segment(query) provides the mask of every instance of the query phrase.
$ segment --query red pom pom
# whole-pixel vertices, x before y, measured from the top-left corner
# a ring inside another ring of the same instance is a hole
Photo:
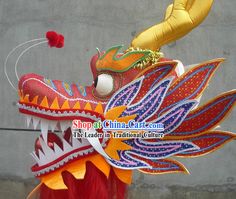
[[[58,34],[56,32],[52,31],[48,31],[46,34],[46,38],[48,39],[48,43],[50,47],[55,47],[57,45],[58,39]]]
[[[56,46],[57,48],[61,48],[64,47],[64,36],[60,34],[58,36],[58,42]]]
[[[64,45],[64,36],[54,31],[49,31],[46,33],[46,37],[48,40],[48,45],[51,47],[62,48]]]

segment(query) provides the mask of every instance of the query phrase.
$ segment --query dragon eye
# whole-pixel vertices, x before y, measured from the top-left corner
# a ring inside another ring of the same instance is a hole
[[[111,75],[107,74],[101,74],[97,76],[97,77],[94,81],[94,85],[99,95],[104,96],[109,94],[113,91],[113,87],[114,83],[113,78]]]

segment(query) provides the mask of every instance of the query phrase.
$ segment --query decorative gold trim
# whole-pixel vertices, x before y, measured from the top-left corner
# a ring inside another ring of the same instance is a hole
[[[146,67],[151,65],[156,64],[159,62],[160,58],[163,58],[164,56],[164,54],[163,53],[159,51],[155,51],[149,50],[150,52],[144,59],[135,64],[133,68],[138,68],[142,69]],[[126,53],[136,51],[148,51],[137,47],[138,48],[130,47],[123,53]]]

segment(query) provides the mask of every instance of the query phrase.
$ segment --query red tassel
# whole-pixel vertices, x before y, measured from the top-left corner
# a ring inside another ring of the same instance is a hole
[[[79,180],[75,179],[73,175],[66,171],[65,170],[62,174],[64,182],[68,188],[67,190],[53,190],[44,185],[43,184],[41,188],[40,199],[98,199],[96,198],[103,199],[114,199],[112,198],[121,199],[126,199],[127,185],[119,180],[114,173],[112,169],[108,179],[102,172],[95,167],[92,163],[88,162],[86,165],[86,172],[85,176],[83,180]]]
[[[51,47],[62,48],[64,45],[64,36],[54,31],[49,31],[46,33],[46,37],[48,40],[48,45]]]

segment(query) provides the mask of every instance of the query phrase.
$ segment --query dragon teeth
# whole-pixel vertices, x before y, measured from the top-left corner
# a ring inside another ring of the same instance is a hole
[[[33,152],[29,154],[31,154],[31,155],[38,164],[39,164],[40,160],[38,156],[37,156],[35,152]]]
[[[41,130],[42,136],[45,142],[47,143],[48,130],[49,124],[47,120],[43,119],[41,119]]]
[[[57,158],[63,155],[63,151],[55,142],[54,144],[54,151]]]
[[[85,138],[81,138],[81,141],[80,146],[83,146],[81,147],[85,146],[90,145],[89,141]]]
[[[49,126],[52,132],[54,132],[57,126],[57,123],[59,122],[55,121],[49,121]]]
[[[46,158],[46,157],[40,149],[39,152],[39,157],[40,161],[38,162],[39,166],[41,166],[47,163],[48,162]]]
[[[29,115],[27,115],[26,118],[26,122],[27,128],[29,128],[31,123],[32,117]]]
[[[32,117],[34,130],[37,128],[40,120],[38,117]]]
[[[62,132],[64,132],[67,128],[71,127],[71,122],[69,121],[60,121],[60,127]]]
[[[76,148],[81,147],[81,143],[78,139],[74,138],[72,138],[72,147]]]
[[[65,153],[70,151],[74,149],[73,148],[65,139],[62,139],[63,145],[63,149]]]
[[[43,138],[47,138],[46,131],[51,130],[53,132],[57,129],[62,131],[63,133],[67,128],[71,127],[71,121],[55,121],[43,119],[33,116],[26,115],[26,121],[27,127],[30,127],[30,124],[32,124],[35,131],[38,127],[38,125],[41,129],[42,135],[45,137]]]
[[[95,149],[91,148],[90,149],[82,151],[80,151],[76,153],[70,155],[65,158],[59,162],[51,166],[36,172],[33,172],[35,176],[39,176],[51,171],[55,170],[55,168],[58,168],[63,165],[70,160],[79,156],[93,152],[94,150]],[[43,155],[42,152],[40,155],[44,156]],[[42,163],[38,164],[41,165],[42,165]],[[32,155],[33,157],[35,156],[33,155]],[[38,159],[37,156],[36,159]]]
[[[39,140],[42,147],[42,149],[45,155],[46,159],[50,161],[50,160],[54,158],[54,154],[55,154],[53,150],[49,147],[41,137],[39,137]]]
[[[90,146],[92,147],[87,139],[83,138],[79,139],[73,138],[71,135],[71,144],[66,141],[63,137],[63,135],[64,131],[71,127],[71,121],[53,121],[39,118],[35,116],[26,115],[26,123],[28,128],[31,124],[35,130],[36,129],[40,126],[42,137],[39,137],[39,141],[41,145],[42,149],[38,150],[38,156],[35,151],[30,154],[39,166],[45,165],[68,153],[69,152],[73,151],[73,150],[81,148],[85,146]],[[57,167],[59,167],[70,160],[83,155],[88,154],[94,151],[93,147],[88,149],[74,153],[65,158],[48,169],[49,168],[46,168],[39,172],[41,174],[46,173],[50,170],[54,170]],[[48,131],[49,129],[53,132],[56,128],[61,130],[63,134],[56,135],[59,136],[63,144],[62,148],[55,143],[52,144],[54,145],[53,149],[49,147],[47,143],[48,135]]]

